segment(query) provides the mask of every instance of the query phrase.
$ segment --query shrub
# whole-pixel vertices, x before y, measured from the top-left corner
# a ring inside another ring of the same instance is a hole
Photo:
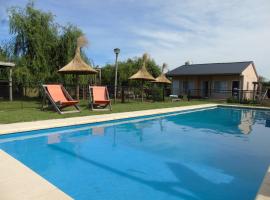
[[[256,101],[254,101],[250,99],[244,98],[241,100],[240,101],[236,98],[231,97],[227,99],[227,103],[234,103],[249,104],[256,104]]]
[[[162,101],[163,99],[163,89],[157,86],[154,86],[152,89],[152,97],[153,101]]]
[[[229,103],[239,103],[239,100],[235,98],[231,97],[226,100],[228,104]]]

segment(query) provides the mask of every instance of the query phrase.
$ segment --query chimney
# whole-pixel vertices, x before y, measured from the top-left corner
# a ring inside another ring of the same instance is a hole
[[[192,64],[193,63],[189,60],[185,62],[186,67],[187,66]]]

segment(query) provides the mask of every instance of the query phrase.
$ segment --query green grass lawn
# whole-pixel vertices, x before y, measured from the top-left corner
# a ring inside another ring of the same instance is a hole
[[[64,118],[79,116],[84,116],[101,114],[134,111],[152,109],[173,107],[193,105],[203,104],[207,103],[211,103],[210,101],[202,100],[183,101],[175,102],[165,101],[167,102],[137,102],[117,103],[112,105],[112,111],[91,111],[87,106],[87,101],[80,101],[80,107],[82,112],[78,113],[74,113],[61,115],[51,110],[41,111],[40,108],[41,106],[40,101],[34,100],[29,100],[25,101],[15,101],[11,102],[7,101],[0,101],[0,124],[4,124],[9,123],[31,121],[51,119]]]

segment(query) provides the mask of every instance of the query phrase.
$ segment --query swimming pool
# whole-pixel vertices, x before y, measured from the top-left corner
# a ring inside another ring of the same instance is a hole
[[[172,113],[167,115],[152,116],[147,118],[137,118],[126,120],[118,120],[105,123],[101,123],[67,127],[36,131],[0,136],[0,148],[8,153],[29,167],[75,199],[108,199],[116,200],[137,199],[144,200],[148,199],[163,200],[186,199],[190,200],[203,199],[241,199],[248,200],[254,199],[267,169],[270,164],[270,112],[263,110],[224,108],[220,107],[189,112]]]

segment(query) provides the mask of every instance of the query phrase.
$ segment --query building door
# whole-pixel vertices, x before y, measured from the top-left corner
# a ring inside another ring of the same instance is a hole
[[[240,82],[238,81],[232,81],[232,96],[237,97],[238,97],[239,93],[239,88],[240,90],[239,85],[240,87]]]
[[[201,92],[203,98],[204,97],[208,97],[209,93],[208,95],[209,87],[209,82],[207,81],[203,81],[202,84],[202,94]]]

